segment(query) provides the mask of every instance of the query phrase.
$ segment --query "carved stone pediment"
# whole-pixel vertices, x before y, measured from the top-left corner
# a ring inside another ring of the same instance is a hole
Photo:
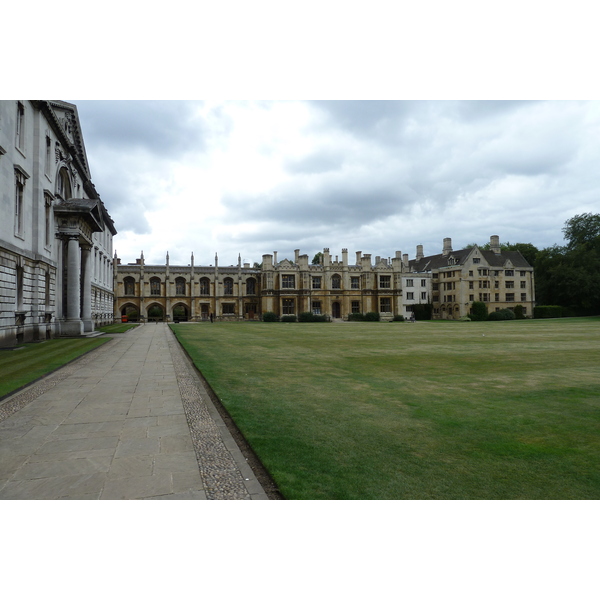
[[[279,269],[297,269],[296,265],[289,260],[287,259],[283,259],[285,260],[280,261],[278,265]]]

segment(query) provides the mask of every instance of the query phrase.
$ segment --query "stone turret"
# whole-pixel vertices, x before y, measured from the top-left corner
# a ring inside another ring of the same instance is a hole
[[[423,259],[424,257],[423,249],[423,245],[417,245],[416,250],[416,259],[417,261]]]

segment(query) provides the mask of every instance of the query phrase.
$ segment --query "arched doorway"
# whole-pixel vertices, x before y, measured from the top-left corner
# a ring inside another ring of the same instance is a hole
[[[156,322],[159,321],[164,321],[164,311],[163,307],[159,304],[152,304],[148,309],[148,320]]]
[[[179,303],[173,306],[173,319],[176,323],[184,321],[182,322],[188,321],[189,317],[189,311],[187,306],[183,303]]]
[[[340,303],[336,301],[332,303],[332,317],[335,318],[341,318],[341,310]]]
[[[127,321],[132,322],[137,322],[139,319],[139,312],[138,307],[131,303],[129,303],[124,305],[121,309],[121,317],[127,317]]]
[[[210,311],[210,305],[204,303],[200,305],[201,320],[207,320],[209,319]]]

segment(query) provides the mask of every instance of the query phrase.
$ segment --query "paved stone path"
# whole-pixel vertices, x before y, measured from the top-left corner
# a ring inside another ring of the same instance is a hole
[[[206,391],[169,328],[164,324],[148,324],[116,337],[98,349],[0,403],[0,499],[268,499],[210,400]]]

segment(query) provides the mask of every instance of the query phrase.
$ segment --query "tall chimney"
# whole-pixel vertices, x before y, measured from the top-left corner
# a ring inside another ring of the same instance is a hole
[[[443,243],[443,250],[442,254],[445,256],[452,252],[452,243],[451,238],[444,238]]]
[[[499,254],[501,253],[499,237],[498,235],[492,235],[490,238],[490,248],[495,254]]]
[[[294,251],[295,255],[295,263],[298,264],[299,260],[299,255],[300,251],[301,250],[297,249]]]
[[[424,258],[423,247],[423,245],[417,245],[416,250],[416,260],[420,260],[420,259]]]

